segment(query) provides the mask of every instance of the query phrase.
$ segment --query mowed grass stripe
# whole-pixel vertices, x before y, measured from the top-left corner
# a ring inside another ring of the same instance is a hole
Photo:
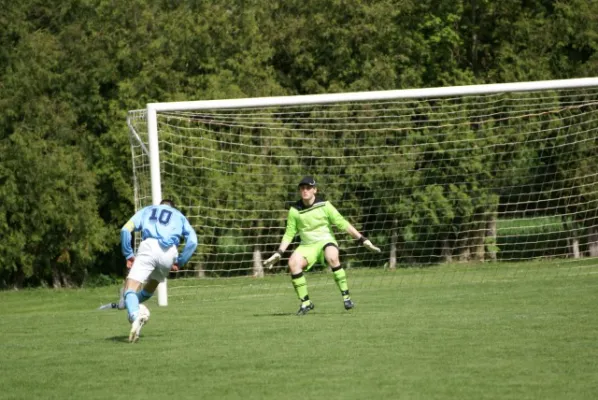
[[[152,316],[138,344],[127,344],[128,325],[124,312],[93,310],[101,303],[113,299],[118,287],[70,290],[29,290],[0,292],[0,359],[0,398],[77,398],[146,399],[171,398],[256,399],[360,399],[366,398],[497,399],[594,399],[598,380],[596,340],[598,301],[598,279],[591,264],[546,262],[508,266],[504,271],[492,265],[387,271],[349,271],[357,308],[346,313],[329,273],[307,274],[316,309],[305,317],[294,316],[298,305],[287,276],[214,282],[171,280],[168,308],[157,307],[155,299],[149,301]]]

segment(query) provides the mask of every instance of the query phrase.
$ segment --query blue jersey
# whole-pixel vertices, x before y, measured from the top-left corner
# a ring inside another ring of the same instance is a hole
[[[128,259],[134,255],[131,245],[131,233],[134,231],[141,231],[142,239],[153,238],[158,240],[161,246],[167,248],[171,246],[178,246],[181,238],[185,238],[185,246],[178,258],[176,263],[180,266],[186,264],[191,257],[196,248],[198,243],[196,233],[185,216],[178,210],[168,205],[157,205],[146,207],[138,211],[121,229],[121,247],[123,255]]]

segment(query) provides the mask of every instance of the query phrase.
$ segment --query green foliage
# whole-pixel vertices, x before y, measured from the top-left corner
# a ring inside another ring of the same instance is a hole
[[[131,160],[125,120],[126,110],[143,108],[149,102],[389,89],[590,76],[598,75],[598,3],[583,1],[475,1],[349,0],[264,2],[255,0],[157,1],[64,0],[52,5],[38,0],[3,2],[0,25],[0,227],[5,233],[0,252],[0,276],[3,285],[80,283],[86,274],[120,274],[122,268],[118,245],[118,229],[132,213]],[[470,159],[453,164],[448,158],[398,152],[392,159],[372,153],[368,156],[379,166],[356,183],[355,170],[339,161],[352,150],[330,149],[328,164],[315,165],[316,151],[285,166],[282,158],[263,164],[235,155],[235,147],[260,142],[267,151],[287,155],[282,136],[273,133],[264,139],[230,132],[223,143],[238,165],[225,171],[216,160],[210,173],[180,184],[201,202],[202,212],[210,209],[211,194],[235,189],[228,177],[236,173],[266,176],[272,168],[286,168],[290,176],[300,176],[308,168],[339,185],[327,187],[327,195],[342,202],[350,215],[364,214],[351,205],[356,193],[376,194],[376,180],[395,182],[397,202],[381,201],[364,206],[398,217],[386,227],[400,232],[399,240],[408,241],[422,235],[458,237],[466,224],[481,224],[484,217],[471,217],[494,211],[510,195],[551,204],[557,195],[579,200],[575,209],[561,204],[560,212],[576,216],[566,223],[578,231],[589,229],[596,219],[596,183],[583,180],[595,170],[588,133],[578,132],[578,142],[567,144],[567,136],[554,137],[559,146],[568,146],[568,152],[530,147],[509,148],[523,136],[521,130],[499,119],[479,122],[481,129],[447,131],[449,141],[483,136],[488,147],[473,153]],[[434,142],[428,130],[413,129],[390,144],[384,135],[359,137],[360,144],[370,146],[389,145],[399,149],[412,144],[425,145],[435,155],[462,152],[458,145]],[[256,245],[255,237],[280,228],[256,221],[279,219],[279,209],[248,210],[243,223],[222,215],[232,229],[254,229],[257,236],[247,235],[245,246]],[[274,181],[230,201],[252,200],[262,192],[284,204],[290,200],[284,177],[274,176]],[[534,194],[539,185],[530,176],[546,170],[563,186],[546,199]],[[383,223],[374,216],[354,222],[364,231]],[[416,164],[431,169],[432,175],[407,174]],[[542,151],[552,154],[543,166],[532,163]],[[493,189],[509,181],[512,193],[496,193]],[[208,179],[221,182],[208,188],[200,184]],[[504,132],[499,139],[490,133],[495,126]],[[294,127],[292,120],[279,120],[280,126]],[[440,170],[441,163],[452,177],[447,180]],[[571,120],[582,121],[582,115],[572,111]],[[172,160],[183,168],[187,160]],[[166,187],[178,197],[177,187]],[[490,147],[501,150],[489,155]],[[217,151],[211,143],[206,151]],[[200,241],[201,246],[218,246]],[[317,132],[299,133],[317,136]]]
[[[0,207],[5,218],[3,226],[7,239],[0,246],[4,268],[0,272],[1,284],[51,284],[58,286],[80,283],[85,279],[89,267],[106,248],[104,241],[107,235],[107,230],[97,213],[95,178],[87,167],[83,158],[76,148],[60,146],[52,140],[38,141],[17,131],[12,135],[8,144],[1,148],[3,163],[12,173],[3,170],[0,177],[4,182],[1,193],[2,201]]]

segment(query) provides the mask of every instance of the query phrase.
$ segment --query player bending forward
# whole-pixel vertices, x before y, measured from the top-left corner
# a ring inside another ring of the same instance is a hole
[[[324,259],[331,268],[335,281],[342,295],[345,309],[350,310],[355,306],[350,297],[346,274],[340,262],[338,245],[331,228],[332,224],[345,231],[371,251],[377,252],[381,251],[355,229],[337,210],[330,202],[316,197],[317,192],[316,183],[313,177],[307,176],[300,181],[298,186],[301,199],[290,208],[287,219],[286,231],[276,252],[264,262],[264,266],[270,268],[279,261],[297,233],[300,235],[301,243],[289,258],[288,264],[294,289],[301,302],[297,315],[303,315],[314,309],[314,305],[309,298],[306,279],[303,272],[309,270],[317,262],[324,263]]]
[[[125,283],[124,294],[124,301],[131,327],[129,337],[129,342],[136,342],[139,338],[141,329],[147,321],[147,315],[140,311],[140,304],[152,297],[159,283],[164,282],[171,269],[175,270],[187,263],[197,247],[197,237],[193,228],[183,214],[175,208],[173,200],[163,200],[159,205],[146,207],[138,211],[121,229],[121,247],[127,266],[130,270]],[[136,256],[131,246],[131,235],[132,231],[141,231],[142,238]],[[180,256],[177,247],[180,242],[180,238],[185,238],[185,246]]]

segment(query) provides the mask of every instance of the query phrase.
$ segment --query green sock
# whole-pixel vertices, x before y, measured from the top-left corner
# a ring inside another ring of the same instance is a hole
[[[343,267],[340,265],[337,267],[332,268],[334,279],[344,299],[350,299],[347,280],[346,273]]]
[[[301,271],[300,273],[295,275],[291,275],[292,281],[293,286],[299,299],[303,302],[308,302],[309,300],[306,278]]]

